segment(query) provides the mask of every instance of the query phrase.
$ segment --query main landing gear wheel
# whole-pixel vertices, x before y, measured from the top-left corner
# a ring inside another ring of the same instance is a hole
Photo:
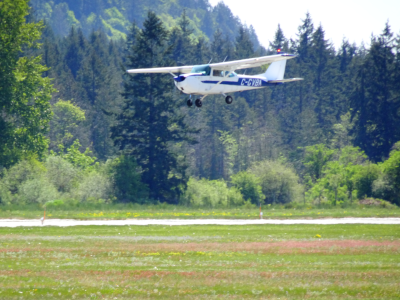
[[[188,99],[187,102],[187,106],[190,107],[193,105],[193,101],[190,99]]]
[[[195,101],[195,105],[200,108],[201,106],[202,108],[202,103],[200,99],[198,99]]]
[[[231,96],[227,96],[225,99],[225,100],[227,104],[231,104],[233,102],[233,98]]]

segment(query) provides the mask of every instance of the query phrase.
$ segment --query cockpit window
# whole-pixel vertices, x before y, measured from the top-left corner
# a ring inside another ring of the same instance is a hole
[[[221,77],[225,76],[224,75],[224,71],[213,69],[213,73],[212,76]]]
[[[199,66],[194,66],[192,70],[191,69],[191,73],[202,73],[202,75],[206,75],[206,76],[210,75],[211,71],[211,69],[209,65],[197,65]]]
[[[237,75],[235,72],[232,72],[232,73],[229,71],[224,71],[213,69],[213,75],[211,76],[221,77],[233,77]],[[229,73],[229,76],[228,75]]]
[[[238,75],[234,72],[233,71],[230,75],[229,73],[230,73],[229,71],[225,71],[225,76],[227,76],[229,74],[229,77],[233,77]]]

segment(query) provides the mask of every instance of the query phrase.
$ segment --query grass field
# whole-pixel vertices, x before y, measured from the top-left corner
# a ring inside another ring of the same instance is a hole
[[[164,299],[173,298],[194,299],[397,299],[400,294],[400,231],[398,225],[255,225],[249,226],[93,226],[62,228],[55,227],[23,228],[0,228],[0,299],[133,299],[137,298]]]
[[[259,208],[255,207],[249,208],[210,208],[206,209],[188,208],[183,206],[169,205],[154,205],[142,206],[114,204],[115,205],[97,205],[78,207],[47,207],[46,216],[50,218],[71,219],[179,219],[214,219],[218,218],[235,219],[257,219],[259,215]],[[286,209],[281,206],[265,206],[262,210],[265,218],[272,219],[323,218],[331,217],[335,218],[352,217],[400,217],[400,210],[396,205],[388,208],[378,207],[359,206],[343,208],[329,208],[307,207]],[[39,219],[44,214],[44,209],[39,206],[0,206],[0,218],[10,218]]]

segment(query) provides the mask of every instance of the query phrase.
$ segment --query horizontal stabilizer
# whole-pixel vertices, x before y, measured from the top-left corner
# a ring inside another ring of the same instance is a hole
[[[290,78],[290,79],[274,80],[268,80],[268,83],[283,83],[287,82],[300,81],[304,79],[302,78]]]

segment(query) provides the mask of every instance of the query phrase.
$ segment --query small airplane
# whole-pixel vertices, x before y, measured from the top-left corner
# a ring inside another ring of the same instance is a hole
[[[296,78],[284,79],[284,74],[287,60],[297,57],[296,55],[283,53],[278,49],[278,54],[274,55],[253,58],[219,63],[201,65],[138,69],[126,70],[129,74],[140,73],[170,73],[174,78],[176,87],[183,93],[191,95],[186,103],[189,107],[193,106],[192,95],[199,95],[203,96],[195,100],[194,104],[198,107],[202,107],[202,102],[207,95],[219,94],[225,96],[225,102],[230,105],[233,101],[233,97],[225,94],[263,88],[268,86],[282,84],[288,82],[303,80],[303,78]],[[239,75],[233,71],[238,70],[264,66],[267,65],[266,72],[262,74],[252,76],[248,75]]]

